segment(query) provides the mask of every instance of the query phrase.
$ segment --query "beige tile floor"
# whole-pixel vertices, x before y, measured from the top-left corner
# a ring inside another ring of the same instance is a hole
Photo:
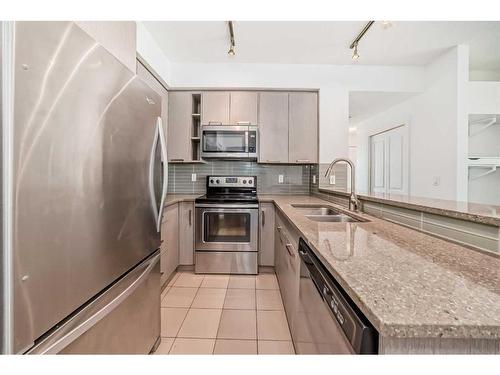
[[[226,275],[197,275],[191,272],[177,272],[162,292],[161,301],[161,343],[154,354],[295,354],[276,276],[270,273],[262,273],[256,276]]]

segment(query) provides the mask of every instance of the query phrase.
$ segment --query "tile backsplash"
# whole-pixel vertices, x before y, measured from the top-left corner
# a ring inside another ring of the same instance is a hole
[[[279,165],[259,164],[255,162],[243,161],[210,161],[203,164],[169,164],[168,179],[168,194],[176,194],[205,193],[207,175],[253,175],[257,176],[257,190],[259,194],[310,194],[310,186],[311,166],[307,165]],[[278,175],[283,175],[283,183],[279,184]],[[192,174],[196,174],[196,182],[191,180]]]

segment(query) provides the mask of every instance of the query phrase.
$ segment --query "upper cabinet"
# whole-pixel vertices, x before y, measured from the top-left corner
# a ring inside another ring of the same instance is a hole
[[[230,125],[230,93],[223,91],[207,91],[202,93],[202,111],[201,115],[202,121],[202,125]]]
[[[137,53],[136,44],[136,22],[132,21],[77,21],[76,24],[105,48],[133,72],[136,72],[136,57]]]
[[[318,162],[318,105],[316,92],[261,92],[260,96],[259,113],[259,163],[276,163],[309,164]]]
[[[253,92],[238,91],[230,93],[230,125],[257,125],[258,101],[258,92]]]
[[[288,145],[288,92],[260,92],[259,127],[259,161],[265,163],[288,163],[289,152]]]
[[[192,119],[193,97],[192,92],[182,91],[169,91],[168,110],[167,154],[169,162],[187,162],[191,161],[191,135]]]
[[[200,125],[259,125],[259,137],[258,162],[274,164],[312,164],[318,162],[318,92],[256,91],[241,91],[203,91],[199,92],[179,91],[169,91],[168,142],[168,153],[170,162],[200,162]]]
[[[258,111],[258,92],[235,91],[233,92],[221,91],[207,91],[202,93],[202,125],[257,125]]]
[[[294,92],[289,94],[289,163],[318,163],[318,100],[317,93],[313,92]]]

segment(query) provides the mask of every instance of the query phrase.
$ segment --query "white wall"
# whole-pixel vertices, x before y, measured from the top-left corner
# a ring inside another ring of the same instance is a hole
[[[457,199],[457,157],[459,110],[458,92],[460,91],[459,82],[465,79],[459,62],[464,51],[459,46],[444,54],[425,67],[425,91],[385,111],[357,124],[358,134],[358,171],[357,175],[360,190],[369,191],[369,137],[379,132],[404,124],[409,125],[410,141],[410,194],[416,196],[430,197],[446,199]],[[435,178],[441,180],[438,186],[433,185]]]
[[[487,114],[500,113],[500,82],[467,82],[467,112],[473,114]]]
[[[162,83],[169,86],[171,81],[170,62],[158,45],[151,34],[146,28],[142,22],[136,22],[137,30],[136,39],[137,53],[144,62],[151,67],[163,82]]]

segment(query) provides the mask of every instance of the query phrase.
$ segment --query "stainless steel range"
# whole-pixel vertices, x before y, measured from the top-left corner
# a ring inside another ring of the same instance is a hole
[[[258,270],[257,260],[258,256],[258,216],[257,181],[256,176],[222,176],[207,176],[206,188],[207,194],[195,200],[196,223],[195,228],[195,273],[203,273],[257,274]]]

